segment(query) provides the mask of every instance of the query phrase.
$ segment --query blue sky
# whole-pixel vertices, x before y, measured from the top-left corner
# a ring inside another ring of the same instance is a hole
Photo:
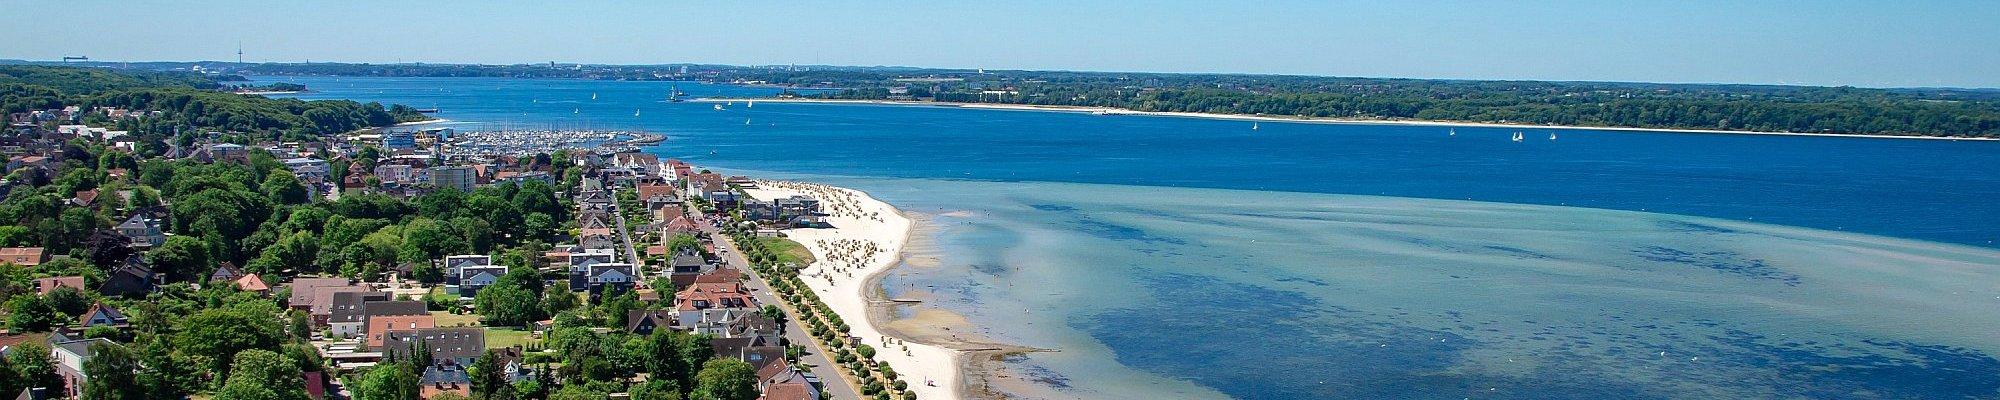
[[[1634,3],[1607,1],[1192,2],[995,1],[761,2],[672,3],[647,1],[491,2],[282,1],[278,2],[44,1],[0,0],[0,10],[42,10],[0,24],[0,58],[54,59],[64,55],[86,55],[99,60],[231,60],[240,40],[248,61],[297,61],[500,63],[565,62],[629,64],[672,63],[890,65],[973,68],[1123,71],[1271,73],[1380,77],[1816,84],[1820,85],[2000,87],[2000,1],[1683,1]]]

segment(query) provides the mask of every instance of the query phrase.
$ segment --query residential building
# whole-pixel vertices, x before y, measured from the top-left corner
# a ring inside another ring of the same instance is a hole
[[[471,298],[476,296],[478,291],[497,282],[500,278],[508,273],[508,267],[503,265],[479,265],[477,266],[468,266],[460,269],[458,292],[461,297]]]
[[[463,166],[440,166],[428,168],[429,178],[429,183],[438,189],[451,188],[470,193],[477,183],[477,175],[471,167]]]
[[[131,247],[142,250],[163,244],[166,237],[157,221],[142,213],[133,215],[114,228],[117,233],[131,240]]]
[[[703,333],[721,336],[726,333],[727,324],[747,314],[756,312],[753,296],[742,285],[735,283],[716,283],[696,282],[675,294],[674,306],[678,313],[678,325],[695,333]]]
[[[0,262],[10,263],[21,266],[33,267],[47,261],[47,257],[42,247],[10,247],[8,248],[0,248]]]

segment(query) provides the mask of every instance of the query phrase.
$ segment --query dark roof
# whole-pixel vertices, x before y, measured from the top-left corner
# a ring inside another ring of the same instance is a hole
[[[364,304],[372,300],[378,301],[388,299],[389,294],[384,292],[339,292],[332,295],[329,323],[360,323],[365,321]]]
[[[673,325],[676,322],[675,311],[671,309],[661,309],[657,310],[628,310],[628,317],[627,332],[636,332],[644,321],[651,320],[654,325],[655,329],[665,328]]]
[[[397,359],[407,359],[414,344],[421,342],[424,346],[423,350],[431,352],[434,363],[452,362],[469,365],[470,361],[482,355],[486,348],[483,328],[430,328],[414,330],[391,330],[387,335],[387,339],[382,347],[386,354]]]
[[[380,301],[366,301],[363,308],[367,316],[424,315],[430,313],[424,301],[408,300],[404,301],[384,300]]]

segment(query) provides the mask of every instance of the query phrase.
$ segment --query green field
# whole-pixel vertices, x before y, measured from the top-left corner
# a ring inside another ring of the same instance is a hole
[[[756,239],[766,248],[777,254],[781,262],[791,262],[801,266],[808,265],[816,261],[812,254],[801,244],[786,238],[770,237],[760,237]]]
[[[528,344],[539,341],[528,337],[530,332],[517,328],[486,328],[485,337],[487,348],[503,348]]]

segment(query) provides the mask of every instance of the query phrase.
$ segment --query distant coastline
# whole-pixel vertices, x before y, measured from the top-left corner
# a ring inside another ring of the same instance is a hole
[[[1963,141],[2000,141],[2000,138],[1984,138],[1978,137],[1784,132],[1654,128],[1564,125],[1490,123],[1440,120],[1394,120],[1236,114],[1140,111],[1121,108],[1103,107],[918,101],[783,98],[699,98],[691,101],[720,103],[725,102],[754,101],[796,103],[884,105],[1025,111],[1085,113],[1105,115],[1128,115],[1270,122],[1423,126],[1588,130],[1645,132],[1832,137],[1886,139],[1909,139]]]

